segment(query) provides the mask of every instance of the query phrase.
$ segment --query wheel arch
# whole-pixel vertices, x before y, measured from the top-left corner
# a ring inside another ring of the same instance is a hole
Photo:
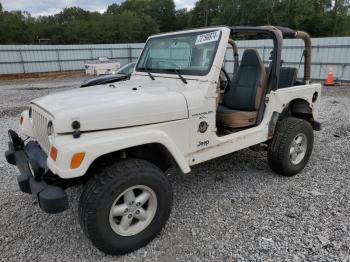
[[[312,101],[312,102],[309,101],[304,99],[298,98],[293,100],[289,103],[287,108],[284,109],[288,111],[289,111],[289,115],[286,116],[291,116],[296,118],[303,119],[310,123],[314,131],[320,131],[321,129],[321,125],[316,119],[314,112],[314,103],[318,98],[319,95],[317,91],[313,94]]]
[[[283,112],[277,112],[275,111],[272,116],[272,120],[270,121],[269,128],[269,139],[271,139],[274,133],[274,132],[277,122],[282,120],[288,117],[293,117],[305,120],[311,124],[314,130],[318,131],[321,129],[320,125],[315,119],[313,111],[313,107],[311,103],[307,100],[302,98],[298,98],[291,100],[288,104],[287,103],[282,111]]]
[[[87,171],[87,175],[96,168],[101,168],[101,166],[110,164],[121,159],[136,158],[142,159],[151,162],[159,168],[164,172],[169,168],[173,166],[177,168],[183,172],[187,172],[182,165],[175,159],[173,155],[166,146],[158,142],[153,142],[155,143],[150,143],[138,145],[118,150],[104,154],[96,158],[90,165]]]
[[[280,119],[283,119],[289,116],[292,116],[296,118],[300,118],[309,121],[309,122],[314,120],[312,105],[306,100],[301,98],[297,98],[289,102],[284,108],[281,114],[280,115]]]
[[[163,170],[168,166],[170,162],[178,166],[183,173],[189,173],[191,169],[186,159],[186,155],[183,151],[187,148],[181,148],[177,146],[171,137],[161,130],[153,130],[155,129],[145,130],[141,129],[137,132],[127,132],[127,130],[111,130],[96,132],[86,133],[78,139],[74,139],[69,136],[61,136],[56,139],[54,145],[59,152],[64,152],[64,154],[60,154],[56,161],[49,158],[47,162],[48,166],[53,173],[64,179],[72,178],[76,178],[88,175],[92,169],[100,163],[108,161],[115,161],[121,158],[125,158],[129,157],[146,159],[152,162],[158,166]],[[76,152],[86,152],[85,157],[80,166],[74,169],[70,168],[71,159]]]

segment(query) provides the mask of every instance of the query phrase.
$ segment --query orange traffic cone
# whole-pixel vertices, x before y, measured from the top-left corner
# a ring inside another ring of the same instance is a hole
[[[334,81],[333,66],[331,66],[329,71],[327,79],[325,83],[325,86],[332,86],[336,83]]]

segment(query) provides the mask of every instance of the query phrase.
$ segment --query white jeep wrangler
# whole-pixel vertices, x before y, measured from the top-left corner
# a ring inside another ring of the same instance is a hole
[[[301,171],[308,162],[313,146],[313,130],[320,130],[317,114],[322,85],[310,83],[311,45],[310,38],[306,33],[285,28],[268,26],[260,27],[229,27],[219,26],[156,35],[149,38],[140,57],[130,80],[106,85],[81,88],[49,95],[32,101],[29,110],[22,112],[20,119],[20,131],[31,139],[23,141],[13,130],[9,130],[9,149],[5,154],[8,162],[18,167],[21,173],[17,178],[21,191],[32,194],[42,209],[51,214],[68,209],[68,200],[65,189],[77,183],[84,183],[84,190],[80,199],[79,215],[82,228],[95,246],[104,252],[112,254],[123,254],[144,246],[157,235],[165,224],[171,211],[173,197],[172,188],[164,172],[172,165],[179,168],[183,173],[189,173],[192,166],[245,148],[264,149],[268,151],[268,161],[272,170],[282,175],[291,176]],[[304,60],[304,78],[297,80],[297,68],[282,67],[281,54],[283,38],[301,38],[305,41]],[[235,39],[245,38],[269,38],[274,42],[269,64],[266,69],[256,49],[246,49],[240,60]],[[227,72],[223,66],[225,55],[228,45],[232,47],[234,60],[234,70]]]

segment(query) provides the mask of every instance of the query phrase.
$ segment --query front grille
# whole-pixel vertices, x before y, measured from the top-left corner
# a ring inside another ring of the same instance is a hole
[[[47,115],[40,109],[34,106],[32,106],[32,113],[33,127],[38,141],[43,150],[48,154],[50,147],[50,145],[47,133],[47,128],[49,120]]]

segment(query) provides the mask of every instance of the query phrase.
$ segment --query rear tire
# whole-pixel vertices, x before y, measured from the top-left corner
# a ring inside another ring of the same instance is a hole
[[[276,128],[274,135],[269,145],[268,152],[268,162],[271,169],[277,173],[286,176],[292,176],[300,172],[306,165],[312,152],[314,139],[312,125],[305,120],[292,117],[288,117],[278,122]]]
[[[151,163],[140,159],[127,159],[115,163],[106,167],[88,181],[81,196],[79,204],[79,213],[80,223],[86,235],[97,248],[106,253],[111,254],[123,254],[131,252],[147,244],[158,235],[165,224],[170,214],[172,205],[173,196],[171,184],[165,174],[157,167]]]

